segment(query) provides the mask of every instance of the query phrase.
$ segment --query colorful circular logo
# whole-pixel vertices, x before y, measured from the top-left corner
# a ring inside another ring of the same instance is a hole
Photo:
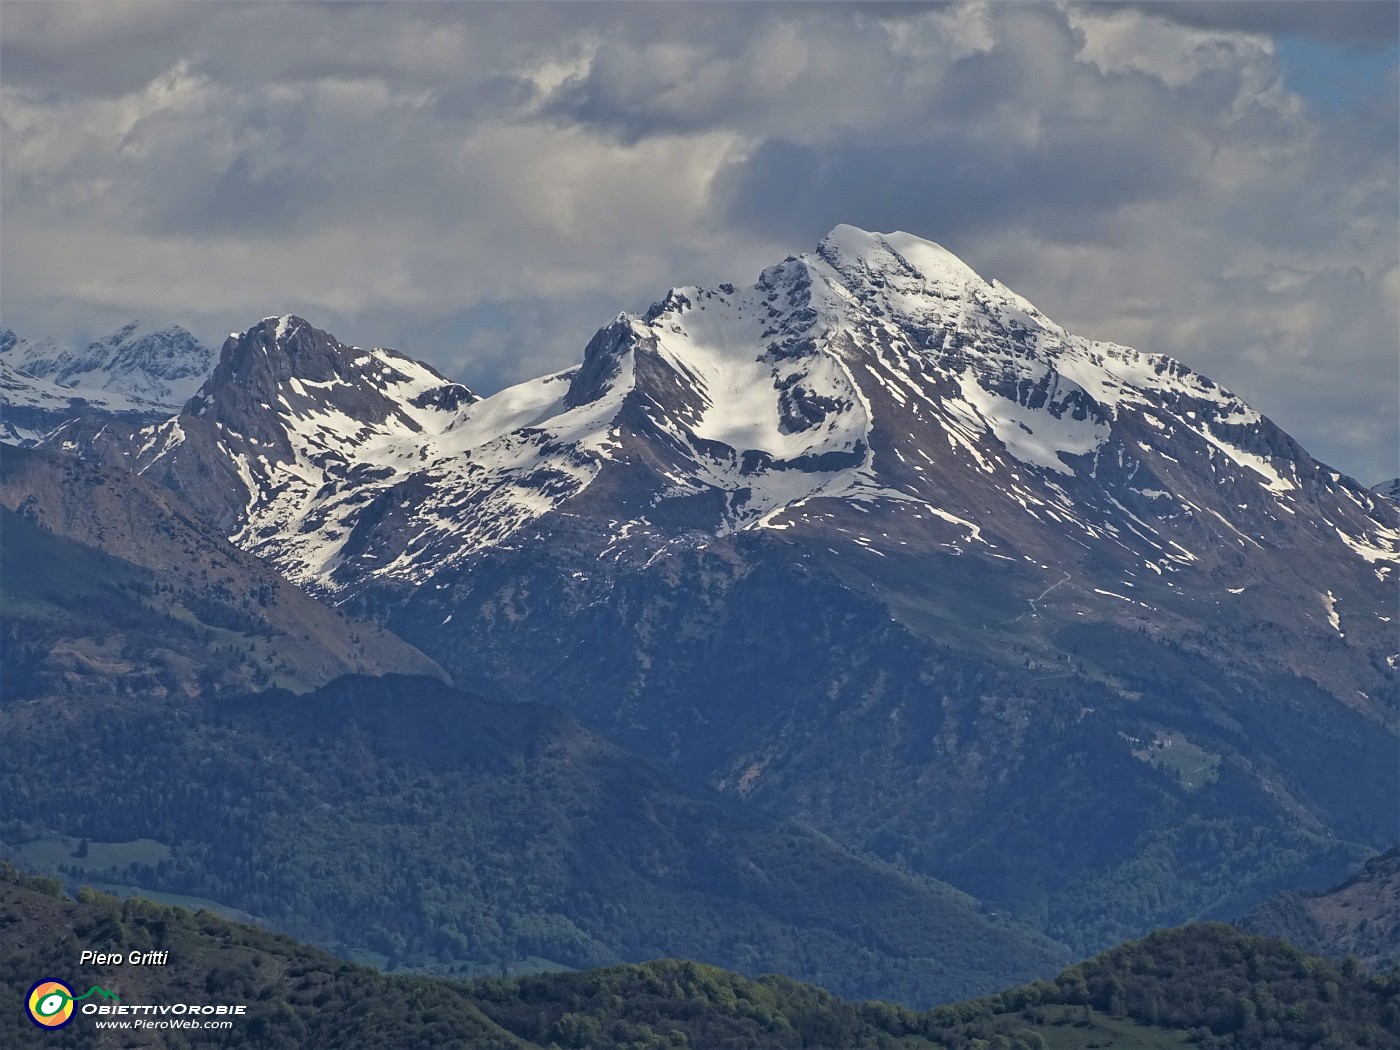
[[[27,996],[27,1007],[30,1018],[34,1024],[47,1029],[58,1029],[69,1023],[74,1013],[74,997],[71,988],[64,983],[53,979],[47,979],[34,983]]]

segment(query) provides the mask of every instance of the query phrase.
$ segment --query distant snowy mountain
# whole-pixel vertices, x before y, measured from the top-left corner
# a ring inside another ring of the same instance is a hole
[[[133,321],[109,336],[80,349],[63,347],[51,338],[28,341],[7,328],[0,328],[0,443],[31,444],[66,422],[108,420],[137,425],[165,418],[178,409],[211,373],[216,355],[180,326],[152,327]]]
[[[30,343],[8,329],[0,330],[0,357],[15,369],[58,386],[81,391],[100,391],[124,394],[148,402],[178,407],[188,400],[213,370],[217,355],[182,327],[173,325],[159,327],[132,321],[115,332],[80,349],[61,347],[49,338]]]
[[[33,445],[61,425],[81,419],[120,420],[136,425],[153,422],[168,414],[169,406],[149,402],[123,394],[71,389],[26,374],[14,368],[5,357],[0,357],[0,444]]]
[[[178,417],[136,429],[77,422],[45,444],[128,468],[177,491],[236,542],[311,591],[381,620],[454,673],[488,677],[503,691],[550,699],[687,778],[816,823],[839,838],[1044,919],[1054,934],[1084,950],[1130,932],[1145,912],[1128,888],[1155,872],[1150,922],[1172,922],[1213,909],[1236,914],[1286,878],[1339,875],[1365,850],[1385,847],[1394,813],[1400,507],[1316,460],[1260,412],[1179,361],[1071,334],[1025,300],[926,239],[837,227],[813,252],[767,268],[752,287],[676,288],[642,316],[621,314],[592,337],[578,366],[482,398],[394,351],[349,347],[297,317],[270,318],[225,342],[218,367]]]
[[[1384,496],[1392,500],[1400,501],[1400,478],[1395,478],[1372,487],[1372,491]]]

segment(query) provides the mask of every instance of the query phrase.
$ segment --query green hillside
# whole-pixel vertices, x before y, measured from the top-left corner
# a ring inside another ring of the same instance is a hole
[[[1305,955],[1281,941],[1256,938],[1219,924],[1178,928],[1121,946],[1047,980],[987,998],[919,1013],[886,1003],[849,1001],[784,977],[743,978],[713,967],[673,959],[587,972],[480,981],[381,974],[259,928],[230,923],[212,915],[87,892],[70,901],[51,880],[27,878],[8,865],[0,868],[0,1046],[76,1048],[108,1046],[305,1048],[309,1050],[582,1050],[586,1048],[744,1050],[900,1048],[907,1050],[1027,1050],[1102,1047],[1149,1048],[1191,1045],[1222,1050],[1289,1050],[1318,1047],[1392,1048],[1400,1045],[1400,975],[1377,976]],[[60,1032],[39,1032],[26,1020],[22,996],[38,977],[55,977],[82,989],[97,983],[130,1004],[177,1002],[242,1004],[248,1009],[228,1030],[149,1033],[118,1043],[82,1015]],[[75,963],[81,949],[170,951],[166,967],[81,967]]]
[[[1284,941],[1251,936],[1220,922],[1162,930],[1110,950],[1064,971],[1053,981],[1041,981],[982,1000],[934,1009],[932,1030],[952,1048],[976,1047],[978,1038],[991,1039],[1025,1029],[1042,1036],[1049,1047],[1153,1047],[1189,1044],[1213,1050],[1400,1047],[1400,971],[1373,976],[1353,960],[1339,966],[1305,953]],[[1107,1041],[1087,1035],[1094,1027],[1111,1034]],[[1027,1037],[1027,1046],[1042,1045]]]

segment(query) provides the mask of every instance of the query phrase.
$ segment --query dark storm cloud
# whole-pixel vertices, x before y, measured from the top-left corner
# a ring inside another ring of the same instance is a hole
[[[538,90],[534,84],[520,77],[500,75],[487,77],[448,87],[434,93],[432,100],[433,113],[450,122],[472,123],[493,118],[501,118],[525,109],[538,98]]]
[[[108,95],[138,90],[173,65],[173,49],[203,34],[212,12],[190,4],[85,5],[32,3],[7,5],[0,33],[0,67],[5,83],[56,94]]]
[[[226,83],[270,82],[291,83],[324,77],[392,76],[398,83],[425,83],[441,77],[444,57],[464,62],[477,57],[472,45],[473,34],[482,40],[499,17],[498,5],[480,4],[472,22],[483,28],[480,34],[454,33],[463,20],[452,4],[395,4],[395,13],[378,4],[338,3],[300,3],[279,5],[275,14],[261,2],[175,3],[159,0],[124,2],[7,5],[0,61],[7,82],[68,94],[112,95],[138,90],[182,59],[196,63],[201,70]],[[405,48],[419,50],[420,61],[406,60]],[[431,45],[434,31],[443,30],[435,52]]]
[[[1395,473],[1397,247],[1395,4],[611,4],[102,3],[7,4],[0,28],[0,254],[6,322],[34,335],[96,334],[136,315],[182,321],[213,341],[266,315],[295,309],[352,341],[396,344],[485,389],[571,364],[597,325],[661,297],[668,285],[752,280],[762,266],[812,245],[839,221],[934,238],[1083,333],[1173,354],[1238,390],[1321,455],[1362,476]],[[1293,66],[1282,36],[1314,42],[1326,55],[1306,77]],[[1343,90],[1332,91],[1330,54],[1362,55]]]
[[[329,183],[320,183],[302,174],[288,171],[257,173],[248,158],[236,158],[222,171],[197,180],[183,180],[177,190],[172,184],[174,180],[165,180],[147,197],[146,210],[138,227],[154,236],[173,235],[186,236],[224,232],[267,232],[304,224],[311,216],[312,204],[332,188]]]
[[[1130,5],[1150,15],[1191,27],[1226,31],[1235,30],[1272,36],[1292,35],[1363,50],[1381,50],[1395,46],[1400,29],[1400,5],[1386,0],[1369,0],[1353,3],[1334,0],[1154,0],[1150,2]]]
[[[1171,148],[1163,143],[1126,143],[1101,128],[1088,126],[1032,149],[1019,149],[1007,143],[987,143],[976,133],[952,132],[918,145],[861,145],[805,146],[769,140],[726,178],[726,220],[741,226],[764,229],[788,239],[811,241],[840,222],[881,230],[904,229],[912,225],[938,230],[941,237],[952,243],[1010,228],[1024,229],[1051,240],[1100,241],[1110,234],[1109,221],[1117,208],[1132,201],[1157,198],[1179,187],[1185,177],[1178,167],[1163,162]]]
[[[722,174],[716,199],[730,221],[788,238],[811,239],[841,221],[873,229],[936,229],[940,238],[956,244],[1008,228],[1026,229],[1051,240],[1101,241],[1110,236],[1113,216],[1125,203],[1166,198],[1188,187],[1203,146],[1186,123],[1154,119],[1168,94],[1161,84],[1133,71],[1106,78],[1073,60],[1078,45],[1067,23],[1046,9],[1021,9],[1006,15],[1004,31],[993,47],[947,62],[928,88],[918,127],[861,129],[839,139],[797,144],[775,135]],[[1201,78],[1190,91],[1215,109],[1238,93],[1238,83],[1228,75]],[[1091,86],[1097,98],[1091,107],[1064,104]]]

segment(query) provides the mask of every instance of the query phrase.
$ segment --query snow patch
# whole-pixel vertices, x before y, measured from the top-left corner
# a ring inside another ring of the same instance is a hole
[[[1341,637],[1346,637],[1341,629],[1341,623],[1340,618],[1336,610],[1337,600],[1329,589],[1322,597],[1328,620],[1334,631]]]
[[[1106,442],[1110,433],[1108,425],[1090,419],[1076,420],[1067,411],[1058,419],[1046,411],[1027,408],[1020,403],[989,392],[982,387],[971,368],[958,376],[963,399],[974,407],[988,427],[1011,455],[1022,462],[1072,476],[1075,470],[1062,458],[1067,455],[1084,455],[1094,452]]]

